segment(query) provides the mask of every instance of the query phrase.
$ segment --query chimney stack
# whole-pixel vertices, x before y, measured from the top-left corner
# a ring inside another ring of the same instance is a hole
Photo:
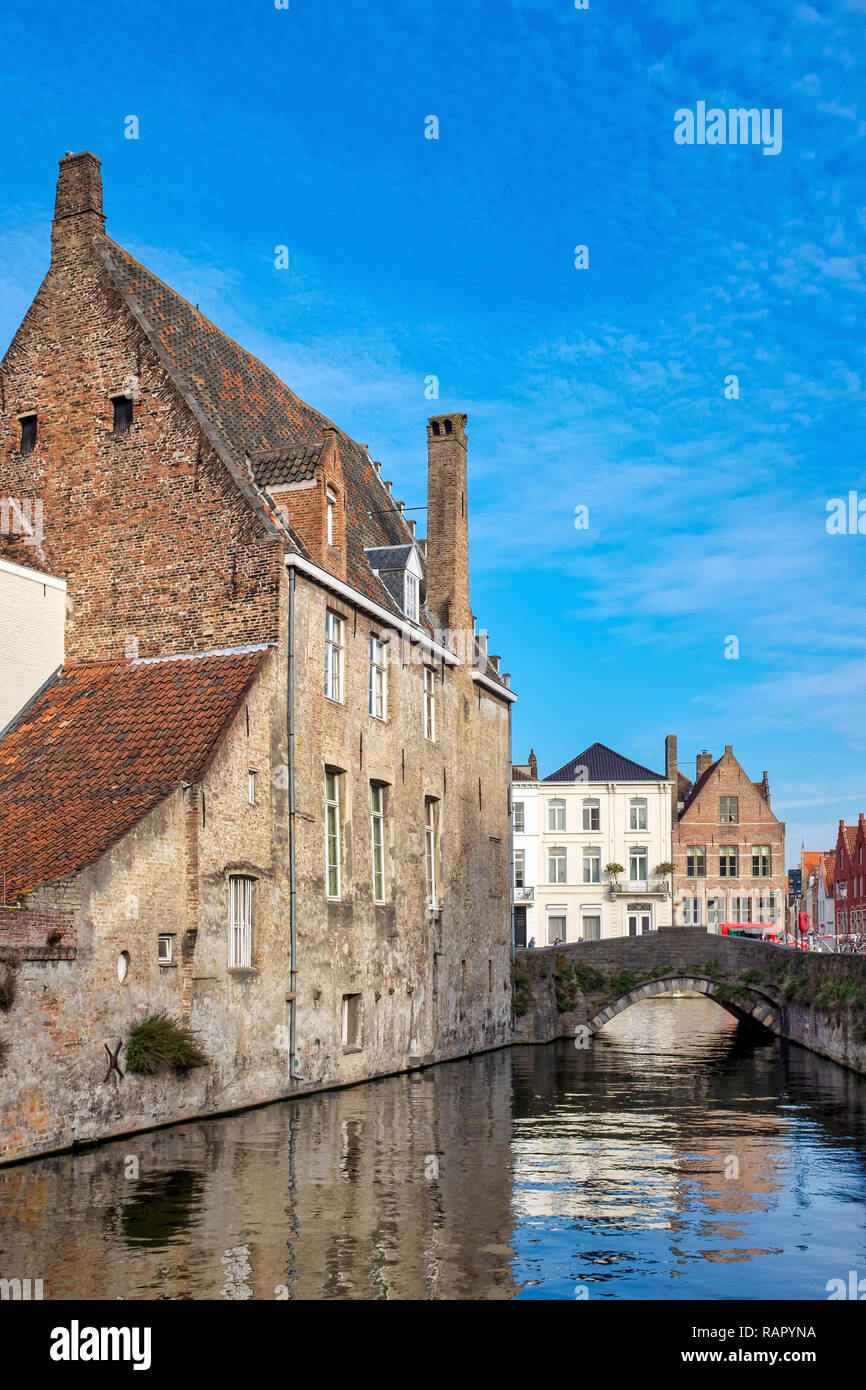
[[[665,739],[665,778],[673,783],[671,794],[671,814],[672,824],[676,824],[679,805],[679,790],[677,748],[677,734],[668,734]]]
[[[713,763],[713,755],[709,752],[704,750],[696,756],[696,780],[698,780],[706,770]]]
[[[104,226],[101,162],[91,151],[69,153],[60,161],[52,233],[52,248],[54,256],[92,239],[103,231]]]
[[[466,414],[457,413],[429,418],[427,427],[428,455],[427,604],[439,627],[449,631],[471,634],[473,627],[469,583]]]
[[[528,760],[531,778],[533,780],[538,780],[537,760],[533,750],[531,748]]]

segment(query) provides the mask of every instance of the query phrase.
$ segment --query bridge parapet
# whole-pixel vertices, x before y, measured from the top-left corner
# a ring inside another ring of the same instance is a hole
[[[580,1024],[595,1034],[628,1006],[656,995],[684,991],[703,993],[742,1021],[750,1021],[866,1075],[866,958],[818,955],[763,942],[715,935],[700,928],[671,927],[639,937],[616,938],[514,952],[514,1041],[541,1042],[573,1035]]]

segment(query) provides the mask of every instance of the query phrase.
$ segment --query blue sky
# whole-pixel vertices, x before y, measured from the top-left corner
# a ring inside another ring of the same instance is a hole
[[[776,812],[788,822],[788,856],[835,844],[836,822],[866,808],[866,535],[827,535],[826,501],[866,487],[863,459],[866,103],[862,94],[866,0],[810,5],[784,0],[732,5],[719,0],[593,1],[579,12],[570,0],[294,1],[282,11],[269,0],[115,4],[7,1],[0,23],[3,207],[0,211],[0,346],[8,344],[45,271],[57,160],[66,150],[93,149],[103,161],[108,231],[379,457],[406,507],[425,502],[425,417],[439,409],[469,413],[473,605],[520,697],[514,713],[515,759],[534,747],[545,774],[597,739],[660,769],[666,732],[679,734],[681,766],[692,774],[696,752],[730,745],[753,778],[768,768]],[[673,139],[675,109],[707,105],[783,109],[783,149],[775,158],[752,146],[678,146]],[[589,270],[574,269],[575,245],[589,246]],[[290,269],[274,268],[276,246],[289,246]],[[439,117],[439,140],[424,139],[426,116]],[[440,378],[439,401],[424,398],[427,376]],[[575,507],[589,507],[589,529],[575,530]],[[739,400],[724,397],[727,375],[739,377]],[[139,117],[139,139],[123,137],[128,115]],[[727,637],[739,638],[739,659],[724,659]]]

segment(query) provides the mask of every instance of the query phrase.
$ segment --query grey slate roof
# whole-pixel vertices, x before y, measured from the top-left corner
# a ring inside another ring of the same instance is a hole
[[[372,569],[382,571],[404,569],[408,563],[414,547],[410,545],[397,545],[395,546],[370,548],[365,552]]]
[[[619,754],[603,744],[596,742],[574,758],[556,772],[543,779],[545,782],[574,781],[578,779],[577,768],[584,768],[588,770],[580,776],[580,781],[615,782],[665,781],[664,774],[655,772]]]

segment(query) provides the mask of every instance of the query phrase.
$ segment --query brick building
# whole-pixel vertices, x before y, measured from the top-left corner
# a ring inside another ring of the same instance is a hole
[[[677,736],[669,735],[665,741],[666,777],[675,787],[676,805],[672,807],[674,864],[675,922],[680,925],[703,925],[715,930],[726,924],[734,926],[774,924],[779,930],[784,930],[786,885],[784,842],[785,825],[772,814],[767,772],[758,783],[751,780],[736,759],[729,744],[718,760],[706,751],[697,754],[694,781],[683,774],[677,763]]]
[[[45,572],[66,584],[65,666],[0,739],[1,948],[21,956],[16,1003],[0,1024],[9,1045],[3,1123],[9,1157],[153,1123],[353,1081],[505,1043],[510,1036],[509,749],[511,691],[474,624],[469,591],[466,416],[448,413],[428,421],[428,528],[422,542],[368,453],[105,235],[99,159],[87,152],[61,160],[48,272],[0,367],[0,494],[40,502],[40,536],[4,534],[0,546],[5,563]],[[211,1058],[211,1066],[181,1078],[103,1084],[107,1053],[149,1006],[183,1012]]]
[[[866,932],[866,820],[861,812],[857,824],[849,827],[840,819],[833,868],[836,933],[840,935],[859,934]]]

